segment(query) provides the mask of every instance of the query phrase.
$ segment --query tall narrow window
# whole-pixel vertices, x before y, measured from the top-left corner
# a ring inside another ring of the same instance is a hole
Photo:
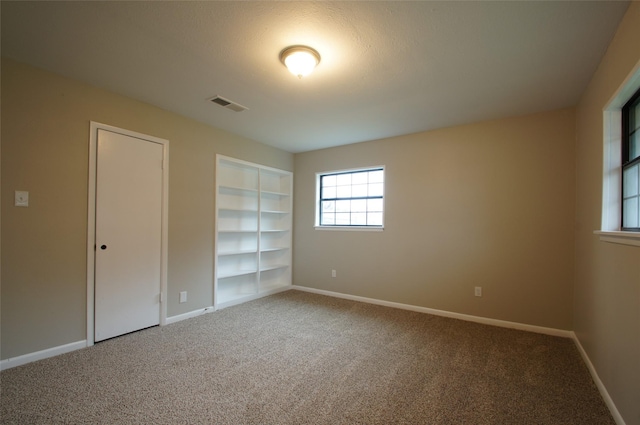
[[[340,227],[383,228],[384,202],[384,167],[377,167],[368,169],[352,170],[318,174],[318,217],[317,224],[321,227]]]
[[[629,231],[640,231],[640,90],[638,90],[622,108],[622,225],[622,229]]]

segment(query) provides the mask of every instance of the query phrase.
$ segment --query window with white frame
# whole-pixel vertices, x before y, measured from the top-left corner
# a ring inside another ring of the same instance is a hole
[[[384,167],[380,166],[371,168],[317,173],[317,204],[316,225],[320,227],[383,228],[384,219]]]
[[[640,90],[638,90],[622,108],[622,176],[622,230],[633,231],[640,231]]]
[[[593,232],[599,235],[601,241],[634,246],[640,246],[640,229],[633,227],[633,211],[637,214],[640,201],[640,196],[634,187],[635,165],[640,161],[637,157],[638,141],[638,135],[637,124],[633,130],[630,125],[626,128],[624,121],[630,118],[631,109],[637,114],[637,105],[634,101],[640,90],[640,61],[638,61],[630,73],[613,95],[603,109],[603,160],[602,222],[600,230]],[[636,124],[638,119],[634,114]],[[635,104],[636,108],[629,108]]]

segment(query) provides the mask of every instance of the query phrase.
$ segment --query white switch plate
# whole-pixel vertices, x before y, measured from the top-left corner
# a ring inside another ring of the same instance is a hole
[[[336,270],[332,270],[332,278],[336,278],[337,274],[336,275]]]
[[[15,206],[22,207],[28,207],[29,203],[29,192],[27,191],[15,191]]]
[[[482,295],[482,287],[475,287],[475,289],[474,293],[476,297],[481,297]]]
[[[180,292],[179,301],[180,303],[184,303],[187,302],[187,291],[182,291]]]

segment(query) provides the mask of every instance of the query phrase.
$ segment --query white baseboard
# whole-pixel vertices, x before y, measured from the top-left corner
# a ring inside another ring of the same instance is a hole
[[[313,293],[356,301],[379,305],[435,315],[490,325],[556,336],[569,338],[574,341],[604,401],[612,415],[617,425],[626,425],[626,424],[597,373],[587,354],[576,335],[575,332],[512,322],[475,316],[422,307],[399,303],[386,301],[317,289],[294,285],[292,289]]]
[[[88,347],[87,340],[83,340],[63,345],[11,358],[0,360],[0,370],[4,370],[40,360],[84,348]],[[188,319],[203,314],[215,311],[213,307],[208,307],[206,308],[197,310],[176,316],[169,317],[165,320],[167,325],[173,323]]]
[[[572,332],[567,330],[563,330],[519,323],[470,315],[405,304],[339,293],[294,285],[292,289],[313,293],[367,303],[429,314],[473,322],[495,326],[543,334],[568,338],[572,338]]]
[[[0,361],[0,370],[3,370],[23,365],[32,362],[44,359],[66,353],[87,347],[87,341],[85,340],[75,342],[39,351],[3,360]]]
[[[165,324],[167,325],[191,318],[196,317],[203,314],[214,312],[216,309],[212,306],[196,310],[178,315],[169,317],[166,318]]]
[[[166,325],[199,316],[203,314],[210,313],[229,307],[236,305],[243,304],[243,303],[292,289],[292,286],[285,286],[287,287],[278,288],[248,296],[224,303],[218,304],[216,307],[212,306],[178,315],[169,317],[167,318],[165,323]]]
[[[610,396],[606,388],[596,372],[596,370],[587,354],[576,335],[575,332],[571,332],[574,341],[594,381],[604,401],[611,413],[617,425],[626,425],[626,424]]]
[[[605,403],[609,409],[617,425],[627,425],[617,409],[606,388],[600,379],[591,361],[576,335],[573,331],[569,331],[524,324],[457,313],[417,306],[340,293],[294,285],[274,292],[273,293],[291,289],[361,302],[435,315],[490,325],[556,336],[571,338],[576,345]],[[4,370],[73,351],[87,347],[87,341],[83,340],[7,359],[0,361],[0,370]],[[166,318],[166,324],[174,323],[215,311],[213,306]]]

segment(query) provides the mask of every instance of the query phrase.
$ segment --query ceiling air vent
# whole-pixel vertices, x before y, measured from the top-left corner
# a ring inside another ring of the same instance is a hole
[[[219,105],[227,109],[229,109],[236,112],[242,112],[248,109],[248,108],[220,96],[216,96],[208,100],[214,103]]]

